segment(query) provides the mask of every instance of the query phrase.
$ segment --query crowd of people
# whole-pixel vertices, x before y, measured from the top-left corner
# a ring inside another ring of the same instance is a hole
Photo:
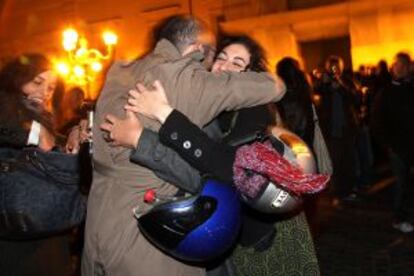
[[[404,233],[412,232],[414,228],[410,222],[407,212],[407,186],[410,180],[409,170],[412,165],[413,143],[413,127],[409,120],[412,115],[414,78],[414,64],[409,54],[402,52],[396,54],[390,69],[385,61],[380,61],[376,67],[369,67],[361,66],[359,72],[351,73],[344,71],[342,60],[338,57],[330,57],[326,63],[325,74],[313,73],[314,93],[319,96],[317,102],[320,118],[335,169],[331,181],[333,200],[333,205],[338,207],[345,201],[354,200],[366,191],[372,183],[374,175],[374,164],[380,159],[388,159],[396,179],[392,194],[393,227]]]
[[[392,210],[394,217],[392,227],[405,233],[414,231],[407,212],[407,186],[410,180],[410,168],[414,162],[414,125],[408,121],[414,111],[414,63],[407,53],[398,53],[390,70],[383,60],[375,67],[362,67],[356,74],[345,70],[342,58],[335,56],[329,57],[323,69],[314,71],[308,76],[294,58],[286,57],[278,62],[274,71],[269,73],[265,53],[259,44],[247,35],[224,34],[216,39],[204,23],[190,16],[174,16],[161,24],[154,33],[154,46],[148,54],[129,63],[115,62],[109,69],[95,107],[94,125],[89,132],[83,93],[77,87],[63,93],[64,86],[52,69],[51,64],[42,54],[23,54],[4,66],[0,73],[0,149],[12,148],[24,152],[29,147],[44,152],[61,152],[68,155],[81,154],[83,143],[93,140],[92,165],[81,163],[78,174],[87,188],[79,189],[79,193],[87,194],[87,210],[84,224],[74,225],[64,231],[54,231],[33,239],[13,240],[3,233],[0,239],[0,267],[8,275],[138,275],[196,275],[219,276],[256,275],[320,275],[316,252],[303,207],[281,214],[265,214],[243,203],[242,226],[236,242],[232,248],[217,258],[200,263],[188,262],[174,258],[148,240],[141,232],[132,210],[144,213],[153,207],[145,201],[146,191],[153,190],[162,197],[173,198],[200,193],[206,176],[234,185],[239,194],[251,200],[258,198],[269,183],[281,184],[287,192],[306,199],[308,194],[317,194],[324,188],[329,176],[317,172],[327,172],[319,167],[312,173],[299,172],[294,164],[283,162],[283,145],[275,138],[266,144],[258,133],[269,135],[274,127],[282,127],[297,136],[316,158],[330,160],[333,169],[327,191],[331,196],[333,208],[342,208],[345,201],[356,200],[372,182],[374,160],[379,150],[388,157],[396,179]],[[14,159],[0,151],[2,186],[9,171]],[[73,271],[70,247],[74,243],[80,246],[74,254],[82,255],[79,272]],[[1,227],[15,229],[15,225],[4,206],[1,215]],[[322,156],[314,142],[325,143],[329,151]],[[315,142],[317,129],[320,124],[324,140]],[[85,182],[85,167],[93,172]],[[299,192],[298,186],[305,183],[307,192]],[[72,103],[62,110],[62,102]],[[248,136],[248,143],[241,144],[234,141],[245,141]],[[261,156],[266,151],[267,160]],[[73,236],[81,239],[73,242]]]

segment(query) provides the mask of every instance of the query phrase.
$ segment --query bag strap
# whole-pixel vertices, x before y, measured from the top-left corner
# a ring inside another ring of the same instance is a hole
[[[223,132],[223,137],[221,138],[224,138],[231,134],[231,133],[233,130],[235,126],[239,115],[239,111],[234,111],[232,115],[231,122],[230,120],[230,125],[226,132],[224,134]]]
[[[54,175],[44,164],[42,160],[38,157],[37,151],[26,151],[22,158],[23,159],[24,157],[24,161],[22,160],[23,162],[29,163],[35,168],[46,175],[48,177],[52,179],[54,184],[61,185],[73,186],[73,182],[70,182],[66,183],[59,178]]]
[[[319,125],[319,119],[317,115],[316,109],[314,105],[315,104],[312,104],[313,116],[314,123],[318,123]]]

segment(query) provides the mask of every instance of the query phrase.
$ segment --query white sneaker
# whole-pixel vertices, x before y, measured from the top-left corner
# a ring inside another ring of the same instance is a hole
[[[400,232],[405,233],[409,233],[413,231],[414,231],[414,227],[410,222],[402,221],[404,222],[394,223],[393,224],[393,228],[400,231]]]

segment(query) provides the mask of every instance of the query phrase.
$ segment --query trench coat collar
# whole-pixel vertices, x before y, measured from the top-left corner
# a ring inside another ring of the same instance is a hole
[[[156,45],[153,52],[154,54],[163,56],[164,57],[168,60],[170,61],[175,60],[182,58],[181,54],[177,48],[169,41],[166,39],[161,39]],[[199,51],[195,51],[185,56],[200,62],[204,57],[204,55]]]

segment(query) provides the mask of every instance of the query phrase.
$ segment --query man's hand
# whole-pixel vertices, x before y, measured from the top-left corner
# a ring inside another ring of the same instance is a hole
[[[125,107],[126,110],[132,111],[143,115],[151,119],[155,119],[162,123],[164,123],[166,119],[172,111],[174,109],[170,106],[163,87],[158,80],[153,83],[153,89],[148,89],[140,83],[138,83],[135,90],[129,90],[129,96],[128,103]]]
[[[106,122],[100,125],[101,130],[105,131],[108,135],[108,141],[114,146],[123,146],[128,148],[135,149],[137,146],[140,137],[143,130],[143,125],[133,112],[129,111],[126,111],[126,119],[120,119],[113,115],[109,114],[105,117]]]

